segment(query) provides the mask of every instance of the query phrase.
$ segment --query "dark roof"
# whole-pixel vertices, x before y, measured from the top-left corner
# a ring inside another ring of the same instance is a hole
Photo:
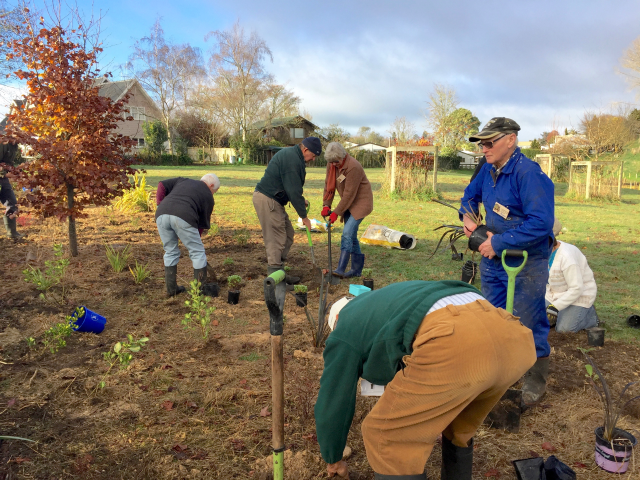
[[[315,129],[319,128],[316,125],[301,116],[292,116],[290,117],[283,117],[274,119],[270,121],[260,121],[253,124],[250,127],[251,130],[260,130],[267,127],[274,127],[294,125],[299,125],[305,122],[312,126]]]
[[[5,132],[6,127],[8,120],[8,116],[5,116],[3,120],[1,121],[0,122],[0,134]]]

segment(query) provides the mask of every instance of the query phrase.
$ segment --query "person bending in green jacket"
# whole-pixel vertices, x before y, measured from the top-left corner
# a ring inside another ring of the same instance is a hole
[[[294,240],[294,231],[284,206],[290,202],[306,227],[311,231],[311,225],[306,212],[306,207],[308,203],[303,196],[303,190],[306,174],[306,163],[312,161],[322,153],[322,146],[320,140],[315,137],[307,137],[298,145],[282,149],[276,153],[269,163],[262,178],[256,186],[253,196],[253,203],[260,223],[267,254],[268,274],[284,268],[284,264]],[[300,278],[287,275],[286,283],[290,285],[299,282]]]
[[[348,302],[340,311],[333,332],[329,335],[324,352],[324,367],[315,413],[318,442],[330,476],[348,477],[348,467],[342,457],[355,410],[358,379],[363,378],[374,384],[386,386],[384,393],[361,425],[367,457],[377,480],[426,480],[425,465],[438,436],[442,433],[442,480],[470,480],[472,476],[473,437],[477,429],[507,389],[521,377],[536,361],[536,351],[532,332],[506,311],[492,306],[474,286],[458,281],[409,281],[390,285],[379,290],[364,293]]]

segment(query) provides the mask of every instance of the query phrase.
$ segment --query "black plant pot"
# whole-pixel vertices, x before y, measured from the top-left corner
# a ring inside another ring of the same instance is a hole
[[[294,295],[296,299],[296,305],[300,307],[305,307],[307,304],[307,294],[306,292],[304,293],[295,293]]]
[[[490,231],[486,225],[480,225],[474,230],[469,238],[468,247],[472,252],[477,252],[480,245],[486,241],[488,237],[487,233]]]
[[[587,329],[587,338],[589,346],[596,346],[600,347],[604,345],[605,332],[604,328],[596,327],[592,327],[594,328]]]
[[[470,260],[465,262],[462,268],[462,272],[461,281],[471,284],[473,284],[475,280],[478,270],[478,264]]]
[[[202,292],[205,296],[214,297],[218,297],[219,295],[219,288],[217,283],[205,283],[201,288]]]
[[[640,315],[632,315],[627,318],[627,322],[630,327],[635,328],[640,328]]]
[[[229,290],[228,293],[228,304],[236,305],[239,301],[240,291],[238,290]]]
[[[374,280],[372,279],[363,279],[363,285],[371,289],[372,290],[374,290]]]
[[[463,261],[463,253],[452,253],[452,258],[451,256],[452,261]]]

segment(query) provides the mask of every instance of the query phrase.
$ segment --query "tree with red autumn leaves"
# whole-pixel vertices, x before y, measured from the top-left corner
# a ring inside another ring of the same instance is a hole
[[[87,30],[81,26],[67,30],[59,24],[47,28],[41,17],[39,30],[27,22],[24,26],[24,38],[12,41],[8,60],[20,60],[23,66],[14,72],[15,77],[26,82],[28,91],[20,105],[12,108],[4,137],[0,141],[18,143],[30,147],[35,159],[14,168],[11,172],[19,186],[27,189],[26,199],[29,206],[44,217],[54,216],[61,220],[68,219],[69,243],[72,256],[78,255],[75,219],[87,215],[82,212],[88,205],[107,205],[130,186],[128,176],[135,173],[127,156],[134,142],[128,137],[112,133],[123,116],[128,96],[116,102],[107,97],[101,97],[95,82],[99,75],[96,57],[102,50],[99,46],[87,47]]]

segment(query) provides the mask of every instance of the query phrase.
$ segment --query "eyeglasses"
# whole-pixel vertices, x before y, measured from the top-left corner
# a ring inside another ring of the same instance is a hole
[[[479,142],[478,144],[481,148],[485,148],[489,149],[493,148],[494,144],[503,138],[507,136],[507,134],[505,134],[491,141]]]

